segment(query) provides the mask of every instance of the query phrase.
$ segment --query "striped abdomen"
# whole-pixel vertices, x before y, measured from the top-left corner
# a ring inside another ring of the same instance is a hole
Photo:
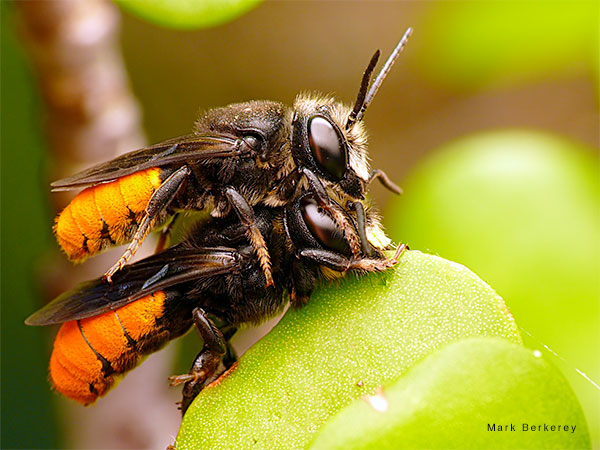
[[[161,168],[152,168],[129,175],[108,183],[99,184],[85,189],[76,196],[55,219],[54,231],[60,245],[70,260],[80,261],[99,252],[108,246],[124,244],[132,239],[138,224],[142,221],[145,211],[150,199],[155,191],[161,184]]]
[[[158,323],[165,313],[165,293],[160,291],[115,310],[93,317],[64,323],[58,333],[54,343],[54,347],[50,360],[50,378],[57,391],[85,405],[92,403],[100,396],[105,395],[115,382],[115,376],[132,369],[140,362],[142,356],[156,351],[171,339],[181,334],[190,326],[172,332]]]

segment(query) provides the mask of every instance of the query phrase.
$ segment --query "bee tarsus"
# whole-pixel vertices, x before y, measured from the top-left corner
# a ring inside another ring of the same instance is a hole
[[[197,356],[192,364],[187,380],[184,385],[182,392],[181,410],[183,415],[193,400],[198,394],[213,378],[217,374],[219,367],[227,353],[228,345],[220,329],[218,329],[208,315],[202,308],[199,307],[194,309],[192,313],[195,325],[199,332],[204,343],[202,349]]]

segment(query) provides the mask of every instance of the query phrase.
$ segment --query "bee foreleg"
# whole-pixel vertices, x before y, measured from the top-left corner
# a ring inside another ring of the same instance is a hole
[[[394,266],[398,261],[400,257],[407,247],[401,243],[392,259],[380,258],[369,258],[349,259],[343,256],[338,253],[326,250],[316,249],[307,249],[300,251],[300,256],[304,258],[325,266],[339,272],[355,271],[366,272],[373,272],[384,271]]]
[[[278,193],[278,197],[283,200],[288,200],[295,196],[299,185],[299,181],[301,176],[301,172],[296,168],[291,172],[284,178],[279,183],[276,189]]]
[[[166,208],[172,201],[184,185],[187,177],[192,172],[187,166],[183,166],[168,177],[155,191],[149,201],[144,212],[144,217],[127,249],[117,262],[108,270],[104,276],[105,281],[111,283],[111,277],[124,266],[137,250],[154,225],[157,218]]]
[[[247,236],[258,257],[260,266],[266,280],[266,287],[274,285],[272,274],[271,263],[267,245],[262,234],[256,225],[256,222],[253,209],[247,202],[244,197],[231,187],[225,188],[225,194],[240,220],[247,228]]]
[[[325,188],[317,176],[314,172],[307,168],[301,168],[301,173],[306,177],[311,191],[316,200],[320,206],[325,207],[330,205],[331,201],[327,192]]]
[[[191,403],[198,394],[212,379],[218,370],[220,364],[227,353],[228,345],[223,334],[214,324],[203,309],[199,308],[195,308],[192,313],[194,322],[199,332],[204,343],[202,349],[195,359],[188,374],[170,377],[171,385],[174,386],[185,382],[182,392],[181,410],[183,415]]]
[[[400,256],[409,248],[404,244],[400,244],[397,248],[394,255],[391,259],[381,258],[364,258],[351,261],[348,270],[352,270],[364,272],[384,271],[389,269],[398,263]]]
[[[369,256],[373,256],[373,249],[368,240],[366,233],[366,217],[364,207],[361,202],[348,202],[348,207],[354,208],[357,215],[357,231],[359,235],[361,243],[361,247],[364,255]]]
[[[315,199],[319,205],[332,219],[343,232],[345,240],[349,245],[355,257],[359,257],[361,252],[361,244],[354,228],[339,208],[333,205],[323,185],[314,172],[306,168],[301,168],[302,172],[308,181],[308,184]]]
[[[299,252],[301,258],[309,260],[339,272],[346,272],[349,268],[352,261],[336,252],[319,249],[306,249]]]

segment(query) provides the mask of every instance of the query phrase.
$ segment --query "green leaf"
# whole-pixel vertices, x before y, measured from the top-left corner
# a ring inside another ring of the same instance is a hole
[[[157,25],[178,29],[196,29],[214,26],[233,20],[255,7],[262,0],[115,0],[121,7],[129,12]]]
[[[395,380],[417,362],[448,343],[470,336],[500,336],[520,344],[520,339],[513,319],[500,297],[488,286],[465,267],[430,255],[411,251],[404,254],[395,269],[383,274],[374,274],[357,279],[349,276],[341,284],[333,283],[318,290],[304,308],[288,312],[279,324],[240,359],[239,365],[216,384],[202,392],[191,406],[182,423],[176,445],[177,449],[257,448],[282,449],[304,448],[325,421],[353,400]]]
[[[385,411],[376,409],[364,399],[353,402],[330,420],[321,430],[310,449],[315,450],[361,450],[376,449],[381,450],[427,448],[450,449],[590,449],[590,440],[582,410],[572,390],[560,372],[536,353],[498,338],[469,338],[447,346],[431,355],[374,398],[385,403]]]

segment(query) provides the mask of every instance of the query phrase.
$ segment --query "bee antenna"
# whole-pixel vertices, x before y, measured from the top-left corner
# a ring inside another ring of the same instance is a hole
[[[348,117],[346,125],[346,129],[349,129],[356,121],[361,119],[357,118],[363,108],[372,73],[377,63],[381,53],[380,50],[377,50],[372,57],[363,75],[359,92],[353,109]]]
[[[385,63],[366,95],[358,112],[353,115],[354,109],[350,116],[353,117],[353,121],[361,121],[365,111],[375,96],[399,55],[401,53],[413,31],[413,29],[409,27],[404,34]],[[363,88],[361,85],[361,92]],[[359,92],[359,99],[361,96]],[[355,111],[357,106],[355,105]]]

